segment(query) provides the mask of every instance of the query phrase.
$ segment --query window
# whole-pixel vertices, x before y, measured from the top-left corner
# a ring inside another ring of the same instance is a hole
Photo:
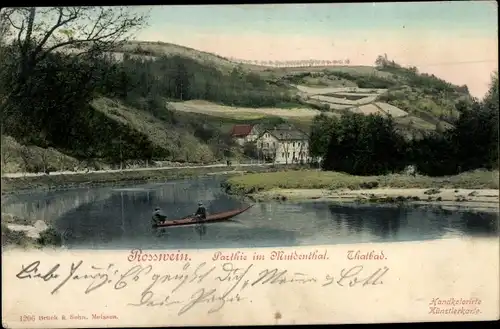
[[[275,146],[275,142],[272,143],[273,147]]]
[[[282,154],[282,158],[285,157],[285,153],[283,151]]]
[[[293,142],[293,147],[295,147],[295,142]]]
[[[266,143],[266,147],[269,147],[269,143]]]
[[[292,153],[292,158],[295,159],[295,152]]]

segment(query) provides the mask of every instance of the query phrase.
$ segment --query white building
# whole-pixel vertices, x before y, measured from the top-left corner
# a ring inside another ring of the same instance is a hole
[[[308,136],[303,132],[290,126],[281,125],[271,129],[264,130],[256,140],[259,153],[267,160],[279,164],[283,164],[306,163],[310,161],[309,154]]]

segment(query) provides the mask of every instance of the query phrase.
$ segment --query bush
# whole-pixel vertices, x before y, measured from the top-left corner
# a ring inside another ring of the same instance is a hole
[[[36,242],[42,246],[62,246],[62,237],[57,230],[51,227],[41,232],[39,237]]]
[[[1,224],[2,238],[2,246],[13,245],[15,246],[26,247],[28,244],[29,239],[24,231],[17,231],[11,230],[3,223]]]

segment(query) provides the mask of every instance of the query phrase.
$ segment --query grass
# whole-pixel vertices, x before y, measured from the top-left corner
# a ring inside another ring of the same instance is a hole
[[[480,170],[464,173],[454,176],[436,177],[418,176],[414,177],[406,175],[394,174],[383,176],[357,176],[336,172],[327,172],[311,170],[302,170],[299,172],[292,170],[279,172],[247,174],[229,178],[225,184],[226,191],[235,194],[249,194],[278,188],[283,189],[351,189],[390,188],[453,188],[476,189],[498,189],[498,171],[493,172]]]
[[[43,148],[36,146],[23,146],[10,136],[5,135],[1,136],[2,142],[1,157],[2,155],[2,173],[8,173],[24,171],[34,168],[41,168],[48,167],[54,170],[72,170],[79,165],[79,161],[52,148]]]
[[[186,154],[197,162],[205,161],[206,162],[215,161],[214,156],[208,145],[203,143],[186,130],[163,121],[144,111],[141,111],[131,107],[125,106],[121,103],[108,98],[101,97],[94,100],[92,104],[96,110],[101,112],[111,119],[145,135],[154,145],[169,151],[172,156],[175,160],[186,158]]]

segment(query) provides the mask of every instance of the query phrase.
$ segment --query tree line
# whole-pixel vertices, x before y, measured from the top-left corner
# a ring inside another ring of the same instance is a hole
[[[490,87],[484,99],[456,103],[456,110],[461,112],[452,129],[442,132],[436,131],[430,132],[419,138],[407,139],[399,132],[392,118],[378,115],[367,115],[347,113],[338,118],[321,115],[315,117],[310,133],[310,154],[312,158],[322,159],[321,164],[323,170],[344,172],[359,175],[382,175],[401,171],[409,165],[414,165],[419,173],[431,176],[453,175],[462,172],[481,168],[498,169],[498,117],[499,113],[498,94],[498,72],[494,72]]]
[[[278,60],[248,60],[232,58],[228,60],[238,63],[260,65],[264,66],[279,67],[299,67],[318,66],[341,65],[347,65],[351,64],[349,59],[321,60],[316,59],[308,60],[290,60],[286,61]]]

